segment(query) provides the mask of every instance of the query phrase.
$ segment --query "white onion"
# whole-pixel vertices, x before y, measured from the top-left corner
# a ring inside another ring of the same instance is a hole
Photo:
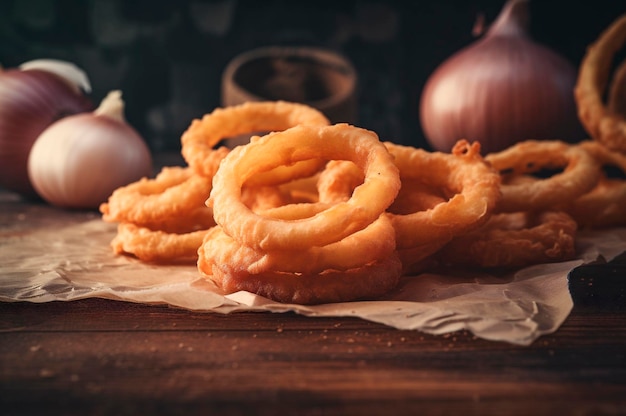
[[[123,104],[120,91],[112,91],[94,112],[72,115],[59,120],[46,129],[33,144],[28,161],[28,172],[30,180],[38,194],[49,203],[63,208],[95,209],[110,196],[115,189],[150,175],[152,171],[152,160],[150,151],[142,137],[123,119]]]
[[[449,152],[458,139],[466,139],[480,142],[484,153],[499,151],[519,141],[530,139],[547,139],[574,142],[585,136],[577,116],[573,93],[577,72],[574,65],[553,51],[531,40],[526,31],[528,20],[528,0],[509,0],[498,18],[483,37],[454,54],[438,67],[428,79],[421,96],[420,111],[421,124],[426,138],[435,150]]]
[[[51,123],[67,115],[90,111],[93,107],[85,92],[90,92],[90,86],[85,73],[72,64],[60,61],[48,60],[38,60],[22,64],[19,69],[0,69],[0,186],[31,198],[37,196],[28,178],[27,167],[28,155],[35,140]]]

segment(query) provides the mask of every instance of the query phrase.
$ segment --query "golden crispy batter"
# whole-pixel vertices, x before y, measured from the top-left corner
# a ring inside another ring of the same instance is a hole
[[[542,141],[528,140],[514,145],[500,152],[488,154],[485,158],[491,165],[503,175],[502,192],[502,197],[497,206],[497,211],[504,212],[537,211],[548,209],[573,200],[592,189],[598,181],[600,176],[600,167],[589,153],[579,146],[570,144],[560,141]],[[532,180],[528,174],[539,173],[543,170],[554,170],[563,170],[546,177],[538,177]],[[523,181],[516,180],[521,176],[525,177]]]
[[[297,126],[281,132],[271,133],[258,140],[234,149],[222,162],[213,182],[214,186],[208,203],[213,209],[215,221],[231,236],[242,244],[265,250],[306,248],[312,245],[321,246],[335,242],[369,225],[392,203],[400,187],[398,172],[388,152],[373,132],[344,124],[323,127]],[[336,204],[310,218],[297,221],[264,218],[253,212],[240,201],[239,195],[242,184],[257,173],[270,170],[279,166],[320,157],[327,159],[352,159],[365,173],[366,181],[355,190],[349,201]]]
[[[402,272],[396,251],[395,231],[385,211],[395,198],[400,187],[398,171],[390,154],[375,134],[367,130],[344,124],[323,127],[297,126],[283,131],[268,134],[234,150],[223,160],[216,174],[210,200],[218,226],[207,234],[199,250],[198,270],[226,291],[247,290],[282,302],[313,303],[352,300],[379,296],[395,286]],[[346,199],[329,201],[320,198],[318,202],[291,204],[254,212],[241,201],[241,186],[254,175],[303,161],[319,159],[350,161],[363,177],[360,184],[356,183]]]
[[[206,229],[185,233],[170,233],[158,230],[152,230],[135,225],[131,223],[122,223],[118,225],[118,233],[112,241],[111,245],[114,251],[119,254],[130,254],[146,262],[163,263],[196,263],[198,256],[197,252],[208,230]]]
[[[443,263],[458,266],[470,266],[482,268],[507,268],[520,267],[536,264],[564,261],[572,259],[575,254],[575,239],[577,224],[569,215],[563,212],[520,212],[494,214],[483,226],[469,233],[454,239],[436,255]]]
[[[195,174],[189,167],[164,167],[154,179],[143,178],[138,181],[116,189],[105,203],[101,204],[100,209],[104,220],[110,222],[126,222],[149,228],[167,229],[173,231],[192,231],[214,223],[212,210],[204,204],[212,188],[212,179]]]
[[[181,153],[189,165],[197,172],[207,177],[211,177],[215,174],[220,162],[229,152],[227,148],[223,147],[215,148],[223,139],[240,135],[279,131],[299,125],[311,125],[322,126],[330,124],[328,120],[321,112],[307,105],[280,101],[271,101],[267,102],[249,102],[235,106],[216,109],[199,120],[194,120],[181,137],[182,144]]]
[[[449,196],[445,201],[425,209],[417,205],[412,211],[403,206],[402,212],[389,211],[396,234],[396,245],[406,270],[410,269],[413,263],[417,263],[433,253],[457,235],[468,231],[478,226],[488,219],[500,197],[500,175],[484,161],[480,154],[480,145],[461,140],[454,147],[452,153],[428,152],[424,150],[390,143],[385,144],[394,157],[394,163],[398,166],[403,184],[410,179],[418,179],[427,187],[440,189],[440,194]]]

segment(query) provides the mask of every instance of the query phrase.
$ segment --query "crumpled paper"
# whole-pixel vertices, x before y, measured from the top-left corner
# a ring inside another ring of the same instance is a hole
[[[95,215],[76,218],[68,214],[65,219],[46,222],[39,217],[40,224],[27,227],[19,225],[38,218],[36,211],[3,216],[0,231],[0,302],[22,301],[35,302],[64,301],[95,297],[150,304],[164,304],[196,311],[227,313],[243,311],[293,312],[312,317],[352,316],[406,330],[417,330],[432,334],[442,334],[464,329],[481,338],[528,346],[541,335],[554,332],[568,316],[573,306],[568,287],[567,275],[574,268],[602,257],[609,261],[626,250],[626,229],[589,232],[581,232],[578,238],[579,259],[567,262],[532,266],[504,276],[495,276],[484,273],[459,272],[452,275],[429,273],[404,278],[397,289],[379,300],[327,304],[311,306],[277,303],[245,291],[226,295],[212,283],[202,278],[194,266],[162,266],[146,264],[125,256],[114,256],[109,245],[116,231],[115,224],[105,223]]]

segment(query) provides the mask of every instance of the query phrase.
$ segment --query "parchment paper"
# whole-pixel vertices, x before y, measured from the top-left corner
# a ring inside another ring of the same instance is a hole
[[[218,313],[230,313],[241,311],[293,312],[313,317],[352,316],[406,330],[416,330],[434,334],[442,334],[464,329],[481,338],[527,346],[543,334],[555,332],[574,307],[568,288],[567,274],[576,266],[603,258],[608,261],[626,250],[626,228],[580,233],[578,239],[578,260],[530,267],[507,275],[497,276],[480,273],[461,272],[444,275],[429,273],[404,278],[398,288],[383,299],[309,306],[282,304],[245,292],[224,295],[217,287],[200,276],[195,266],[164,266],[148,265],[127,257],[113,255],[109,243],[116,231],[116,226],[102,221],[94,214],[77,218],[68,214],[65,222],[58,218],[47,223],[36,210],[3,215],[0,230],[0,301],[10,302],[17,301],[39,302],[64,301],[93,297],[151,304],[163,304],[191,310]],[[34,226],[23,226],[29,221],[40,221]]]

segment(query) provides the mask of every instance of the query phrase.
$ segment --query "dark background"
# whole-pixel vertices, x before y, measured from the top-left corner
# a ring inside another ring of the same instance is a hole
[[[473,41],[472,28],[479,12],[491,23],[503,7],[505,0],[457,1],[291,1],[181,0],[177,1],[71,0],[1,0],[0,5],[0,64],[7,69],[32,59],[53,58],[74,62],[87,72],[93,86],[92,99],[97,104],[111,89],[121,89],[125,100],[127,119],[143,136],[154,151],[179,151],[180,136],[191,120],[211,111],[220,104],[221,73],[228,62],[240,52],[266,45],[314,45],[339,51],[351,60],[359,76],[359,125],[377,132],[383,140],[428,147],[419,124],[418,110],[421,91],[429,75],[450,55]],[[621,1],[532,1],[530,33],[534,40],[551,48],[578,66],[587,46],[626,8]]]

